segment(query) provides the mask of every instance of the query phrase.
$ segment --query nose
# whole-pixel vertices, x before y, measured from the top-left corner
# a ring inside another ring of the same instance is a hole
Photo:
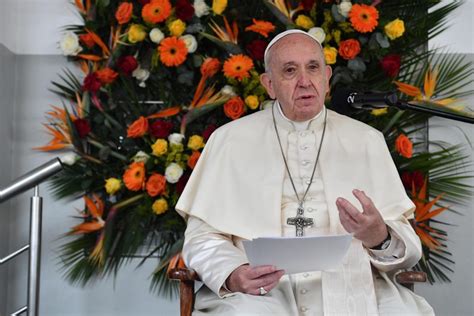
[[[305,71],[301,71],[298,78],[298,85],[301,87],[307,87],[311,85],[311,82],[309,74]]]

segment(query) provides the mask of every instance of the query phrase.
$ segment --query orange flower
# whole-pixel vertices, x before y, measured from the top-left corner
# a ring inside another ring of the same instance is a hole
[[[123,181],[128,190],[137,191],[142,190],[145,186],[145,169],[144,162],[135,162],[130,164],[128,168],[124,173],[123,177]]]
[[[379,16],[378,10],[373,6],[362,4],[354,4],[350,12],[349,13],[349,17],[352,25],[357,32],[364,33],[371,32],[375,29],[378,24],[378,20]]]
[[[245,105],[243,101],[239,96],[235,96],[229,100],[224,104],[224,111],[225,115],[233,120],[237,119],[243,115],[245,111]]]
[[[153,0],[144,6],[142,10],[142,16],[145,22],[154,24],[162,22],[166,20],[170,16],[172,7],[169,0]]]
[[[192,170],[196,166],[197,162],[200,157],[201,153],[198,151],[193,151],[192,155],[188,158],[187,164]]]
[[[220,61],[216,58],[212,58],[208,57],[209,58],[206,58],[201,66],[200,70],[203,77],[211,77],[215,75],[220,69],[221,63],[220,65]]]
[[[163,40],[162,40],[158,49],[160,55],[160,59],[166,66],[170,67],[174,66],[178,66],[183,63],[186,59],[188,53],[186,45],[184,41],[176,37],[169,37]]]
[[[90,49],[91,48],[95,46],[95,42],[91,34],[87,33],[88,34],[83,34],[79,35],[79,38],[82,43],[84,43],[84,45]]]
[[[153,173],[155,174],[151,175],[146,184],[146,189],[148,193],[151,197],[154,197],[161,194],[165,191],[166,185],[166,178],[162,175],[157,173]]]
[[[113,82],[118,77],[118,73],[110,68],[108,67],[107,67],[100,70],[96,71],[96,74],[99,80],[102,84],[108,84]]]
[[[127,130],[127,137],[132,138],[136,138],[141,137],[147,133],[149,125],[148,124],[148,120],[144,117],[142,116],[139,118],[130,125]]]
[[[354,59],[360,52],[361,51],[360,42],[355,39],[347,39],[349,40],[341,41],[340,44],[339,49],[338,51],[340,56],[345,59],[348,60]]]
[[[129,22],[131,18],[133,11],[133,3],[124,2],[122,3],[121,3],[117,10],[115,14],[115,16],[119,24],[125,24]]]
[[[245,28],[245,31],[252,31],[260,34],[265,37],[268,37],[268,33],[272,32],[275,30],[275,26],[270,22],[259,20],[253,19],[254,24]]]
[[[249,77],[249,70],[253,67],[253,63],[252,59],[247,56],[240,54],[234,55],[225,61],[223,66],[223,70],[226,77],[241,80]]]
[[[409,138],[404,134],[400,134],[397,138],[395,142],[395,147],[398,153],[402,156],[406,158],[411,158],[412,156],[413,145]]]

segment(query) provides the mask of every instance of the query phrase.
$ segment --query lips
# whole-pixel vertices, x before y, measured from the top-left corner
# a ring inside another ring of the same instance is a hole
[[[298,97],[297,96],[296,100],[309,100],[315,98],[315,96],[313,95],[303,95]]]

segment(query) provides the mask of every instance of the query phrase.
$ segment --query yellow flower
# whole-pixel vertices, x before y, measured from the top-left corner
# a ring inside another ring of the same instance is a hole
[[[119,179],[111,177],[111,178],[106,179],[105,186],[106,191],[109,195],[113,195],[119,190],[120,190],[122,182]]]
[[[227,6],[227,0],[213,0],[212,9],[214,13],[219,15],[223,13]]]
[[[313,27],[314,27],[314,23],[313,22],[308,16],[303,15],[299,15],[296,20],[296,25],[303,28],[304,29],[308,30]]]
[[[255,110],[259,105],[259,101],[257,96],[253,95],[250,95],[245,98],[245,103],[250,109]]]
[[[327,64],[329,65],[334,64],[336,63],[337,55],[338,55],[338,51],[336,48],[328,46],[325,46],[323,50],[326,63]]]
[[[385,30],[385,34],[392,40],[393,40],[403,35],[405,31],[404,22],[401,20],[397,18],[386,25],[384,29]]]
[[[372,115],[376,116],[380,116],[386,114],[388,112],[388,108],[381,108],[379,109],[373,109],[371,112]]]
[[[129,42],[134,43],[140,42],[144,40],[146,38],[147,34],[142,25],[137,24],[133,24],[130,28],[128,34],[128,38]]]
[[[163,198],[160,198],[153,203],[152,208],[153,212],[157,215],[158,215],[162,214],[168,210],[168,205],[167,201]]]
[[[152,154],[159,157],[166,153],[168,148],[168,144],[166,140],[162,139],[157,139],[155,143],[151,146],[152,150]]]
[[[199,150],[199,149],[204,147],[205,143],[204,145],[203,137],[202,137],[198,135],[195,135],[191,136],[188,142],[188,148],[192,149],[193,150]]]
[[[178,37],[182,35],[186,28],[186,24],[181,20],[180,19],[176,19],[168,25],[169,30],[172,35],[173,36]]]

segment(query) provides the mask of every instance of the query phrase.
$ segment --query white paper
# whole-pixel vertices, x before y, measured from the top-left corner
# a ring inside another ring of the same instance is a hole
[[[250,241],[242,241],[251,266],[266,265],[273,265],[289,274],[313,271],[322,271],[335,268],[340,265],[349,248],[352,238],[349,233],[344,235],[333,235],[302,237],[266,237],[254,239]]]

